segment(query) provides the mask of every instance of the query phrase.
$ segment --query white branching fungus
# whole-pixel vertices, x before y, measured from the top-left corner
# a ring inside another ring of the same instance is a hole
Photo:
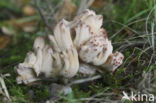
[[[48,35],[49,41],[50,39],[50,43],[49,45],[45,43],[44,39],[42,37],[38,37],[35,39],[33,48],[34,52],[28,52],[24,62],[19,64],[16,68],[15,68],[19,76],[18,75],[17,82],[20,83],[25,83],[25,84],[38,80],[39,76],[43,73],[47,78],[50,77],[57,78],[55,77],[61,76],[65,78],[70,78],[76,75],[78,71],[79,67],[79,59],[80,59],[85,63],[91,63],[96,66],[99,66],[109,68],[110,71],[113,71],[122,64],[124,56],[119,52],[112,53],[113,49],[113,47],[110,40],[108,40],[107,34],[104,28],[100,27],[102,26],[103,19],[102,15],[96,15],[94,11],[89,10],[85,10],[83,13],[75,17],[73,21],[69,22],[65,20],[64,19],[59,22],[54,29],[54,35]],[[87,71],[81,70],[81,72],[85,71],[84,75]]]
[[[91,63],[95,65],[99,66],[103,65],[103,66],[108,67],[112,70],[114,71],[117,67],[121,65],[123,60],[123,56],[122,54],[117,52],[118,53],[112,54],[113,48],[113,47],[110,40],[108,40],[107,34],[104,28],[101,28],[103,19],[102,15],[96,15],[94,11],[89,10],[85,10],[83,13],[76,17],[75,18],[71,23],[75,24],[73,26],[75,29],[76,35],[74,39],[74,44],[76,47],[78,51],[79,56],[81,60],[87,63]],[[113,57],[112,60],[112,62],[106,62],[108,61],[108,57]],[[122,59],[119,60],[120,56]],[[107,66],[104,66],[106,65],[107,63]],[[117,55],[119,56],[114,56]]]
[[[52,47],[48,46],[50,45],[45,44],[44,39],[41,37],[36,38],[34,42],[34,47],[33,45],[34,52],[29,52],[26,57],[24,63],[20,63],[16,68],[16,70],[19,76],[18,75],[17,81],[18,83],[22,83],[22,82],[26,84],[37,80],[40,74],[44,74],[46,78],[51,77],[53,77],[54,78],[58,76],[61,76],[69,78],[75,76],[78,70],[79,66],[78,56],[76,48],[73,45],[73,43],[70,35],[70,28],[66,26],[68,22],[64,20],[63,20],[57,24],[54,30],[54,36],[50,35],[49,36],[49,37]]]
[[[101,66],[108,68],[108,70],[112,71],[113,73],[123,62],[124,57],[123,54],[117,51],[117,53],[116,51],[113,55],[112,53],[107,60],[107,62]]]
[[[99,32],[99,30],[102,25],[103,20],[103,16],[101,15],[96,15],[94,11],[90,10],[86,9],[88,10],[86,10],[79,15],[75,17],[72,23],[73,26],[75,26],[81,22],[82,22],[89,26],[91,31],[89,31],[95,33]]]
[[[91,37],[88,41],[87,40],[85,44],[80,47],[79,55],[82,60],[88,63],[93,63],[95,65],[101,65],[106,62],[106,61],[108,57],[112,52],[112,48],[113,49],[110,41],[107,40],[109,39],[105,39],[103,35],[99,35],[101,36],[97,36]]]
[[[81,22],[81,23],[76,26],[75,29],[76,35],[74,40],[74,44],[77,48],[78,50],[82,44],[84,44],[88,39],[89,41],[89,37],[90,38],[92,34],[91,34],[89,26],[88,26],[85,24]]]
[[[36,78],[36,76],[31,68],[26,68],[20,65],[18,65],[17,70],[18,75],[19,75],[16,79],[17,83],[20,84],[22,83],[27,84],[38,80],[40,79]]]
[[[53,57],[55,61],[54,62],[56,70],[58,70],[58,71],[62,76],[67,77],[73,77],[77,73],[79,66],[78,56],[76,48],[74,46],[71,38],[70,29],[67,25],[68,25],[68,22],[64,20],[63,20],[57,24],[54,30],[54,36],[50,35],[49,36],[49,37],[51,44],[55,49],[56,54],[55,52],[53,55]]]
[[[80,63],[79,68],[79,73],[83,74],[83,76],[92,76],[96,73],[97,67],[95,67],[95,66],[84,63]]]
[[[19,76],[17,78],[17,83],[22,83],[27,84],[31,82],[33,82],[40,79],[37,77],[42,73],[44,73],[46,77],[49,77],[51,74],[53,70],[52,67],[52,56],[53,52],[51,48],[47,45],[45,45],[44,39],[41,37],[37,37],[34,42],[34,47],[33,45],[34,52],[28,52],[26,57],[23,63],[21,63],[15,68]]]

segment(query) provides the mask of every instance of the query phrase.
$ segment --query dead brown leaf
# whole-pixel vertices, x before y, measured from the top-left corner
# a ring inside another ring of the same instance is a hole
[[[36,14],[36,10],[33,6],[29,5],[25,5],[27,6],[24,6],[22,10],[24,14],[28,16],[32,16],[32,15]]]
[[[130,36],[134,33],[128,28],[125,29],[125,30],[128,35],[129,36]]]
[[[34,32],[36,28],[36,24],[37,24],[36,20],[32,20],[24,22],[18,22],[18,20],[15,20],[11,23],[16,26],[17,29],[18,27],[18,30],[22,30],[26,32]]]
[[[104,5],[108,4],[109,0],[95,0],[91,6],[91,7],[95,8],[94,7],[98,8],[102,8]]]
[[[119,94],[121,92],[116,88],[112,91],[116,94]]]
[[[12,19],[7,21],[2,24],[5,25],[1,27],[1,29],[3,33],[3,34],[8,35],[15,35],[20,31],[30,32],[34,32],[36,30],[37,18],[34,17],[36,16],[28,16],[30,17],[25,17],[17,19]]]
[[[131,57],[131,59],[133,62],[138,63],[137,58],[135,57]]]
[[[8,46],[8,45],[11,41],[11,37],[10,36],[2,35],[0,37],[0,50],[1,50]]]
[[[55,19],[56,17],[57,22],[58,21],[65,17],[68,18],[69,18],[76,13],[77,9],[77,6],[71,1],[73,0],[64,0],[63,4],[56,14]]]

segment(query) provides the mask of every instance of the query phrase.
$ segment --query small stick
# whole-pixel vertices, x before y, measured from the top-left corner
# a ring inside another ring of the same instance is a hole
[[[48,21],[44,15],[41,8],[38,6],[38,0],[34,0],[35,4],[36,7],[42,19],[49,30],[52,31],[52,27],[48,22]]]
[[[11,101],[10,96],[9,94],[6,86],[2,75],[0,77],[0,81],[3,91],[4,89],[5,94],[9,101]]]
[[[96,75],[98,76],[95,76],[83,79],[76,80],[68,84],[68,86],[71,86],[75,84],[78,84],[91,81],[98,79],[99,79],[103,76],[100,75]]]

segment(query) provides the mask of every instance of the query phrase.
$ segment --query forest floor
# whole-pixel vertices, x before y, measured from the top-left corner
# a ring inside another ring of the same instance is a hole
[[[57,103],[98,103],[102,102],[109,103],[120,102],[124,91],[128,93],[132,91],[138,91],[142,93],[153,93],[156,97],[156,31],[156,0],[104,0],[97,0],[97,2],[92,6],[90,8],[96,11],[97,14],[102,14],[104,19],[103,27],[107,30],[108,37],[112,42],[115,51],[119,51],[123,53],[125,57],[123,65],[119,67],[117,71],[113,75],[105,71],[101,74],[102,78],[90,82],[74,85],[72,88],[72,92],[66,96],[61,95],[61,99]],[[40,81],[37,85],[33,85],[27,86],[22,84],[20,85],[16,83],[17,74],[14,69],[17,64],[23,62],[27,52],[32,50],[33,43],[34,39],[38,36],[44,36],[46,37],[48,33],[45,25],[39,14],[35,8],[33,8],[34,3],[30,0],[24,0],[18,4],[12,1],[19,1],[17,0],[0,0],[0,73],[4,80],[12,103],[39,103],[49,99],[51,95],[48,88],[51,82],[47,81]],[[0,103],[6,103],[7,99],[4,91],[0,89]],[[75,5],[79,5],[79,0],[73,0]],[[74,78],[79,79],[83,79],[79,75]],[[53,0],[59,2],[62,0]],[[10,74],[10,76],[5,76],[6,74]],[[132,103],[131,101],[127,101],[127,102]]]

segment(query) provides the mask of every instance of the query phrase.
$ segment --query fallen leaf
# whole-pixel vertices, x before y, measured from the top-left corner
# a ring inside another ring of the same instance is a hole
[[[130,36],[134,33],[128,28],[125,29],[125,30],[128,35],[129,36]]]
[[[36,30],[36,26],[38,17],[36,16],[28,16],[30,17],[25,17],[17,19],[13,19],[3,22],[4,27],[3,25],[1,28],[1,30],[3,34],[10,35],[15,35],[20,31],[31,32],[31,33],[35,31]]]
[[[77,9],[77,6],[71,1],[73,0],[64,0],[63,4],[59,10],[57,12],[55,17],[57,21],[58,21],[65,17],[67,18],[68,17],[69,18],[76,13]]]
[[[112,91],[116,94],[119,94],[121,92],[116,88]]]
[[[108,4],[109,0],[95,0],[91,6],[91,7],[102,8],[103,6]]]
[[[137,58],[133,57],[131,57],[131,60],[136,63],[137,63]]]
[[[34,32],[36,28],[36,24],[37,24],[36,20],[32,19],[32,20],[21,22],[17,22],[20,20],[14,20],[13,25],[15,25],[17,28],[26,32]]]
[[[31,16],[35,14],[36,12],[36,10],[33,6],[27,5],[23,7],[23,13],[28,16]]]
[[[11,37],[6,35],[0,35],[0,50],[5,49],[3,48],[7,47],[11,40]]]

